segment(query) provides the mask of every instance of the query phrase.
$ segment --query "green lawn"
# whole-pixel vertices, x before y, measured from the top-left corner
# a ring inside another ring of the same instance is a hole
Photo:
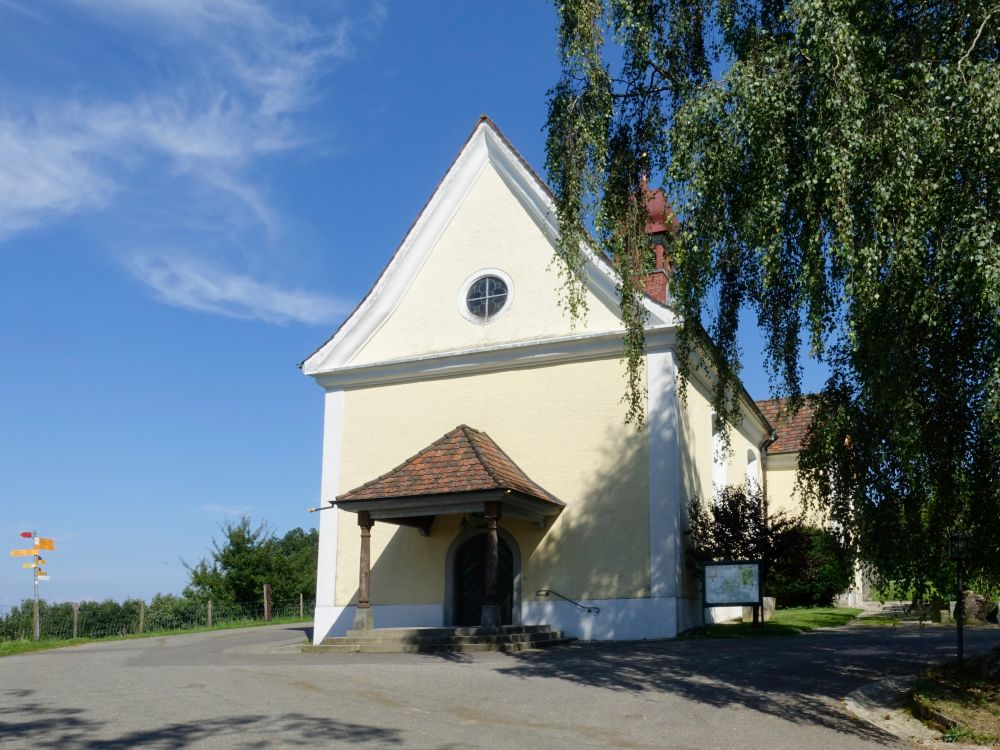
[[[817,628],[842,626],[852,622],[862,610],[851,608],[794,608],[790,609],[777,610],[771,620],[757,627],[750,623],[723,623],[688,631],[678,637],[684,639],[717,638],[732,638],[797,635]]]
[[[935,666],[928,670],[917,680],[912,689],[915,713],[929,718],[921,709],[925,707],[960,723],[952,727],[939,725],[933,719],[927,722],[942,732],[944,742],[966,742],[994,746],[1000,743],[1000,684],[995,677],[996,664],[1000,659],[1000,650],[967,660],[964,668],[960,670],[954,663]],[[987,662],[992,663],[992,669],[986,669]]]
[[[221,623],[212,627],[200,627],[181,629],[149,631],[141,634],[131,634],[120,636],[111,636],[99,639],[91,638],[24,640],[0,641],[0,657],[97,642],[178,635],[269,625],[291,624],[307,622],[295,617],[276,618],[269,623],[262,621],[234,621]]]

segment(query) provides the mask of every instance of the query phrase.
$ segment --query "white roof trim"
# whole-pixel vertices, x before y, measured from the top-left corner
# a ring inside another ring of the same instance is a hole
[[[302,363],[304,374],[315,376],[344,368],[391,316],[398,306],[410,285],[486,165],[491,164],[546,237],[554,244],[559,236],[554,204],[547,189],[496,129],[488,119],[482,119],[477,126],[371,291],[330,340]],[[589,247],[583,246],[587,286],[603,302],[616,311],[618,303],[617,278],[612,268]],[[675,322],[672,312],[647,298],[644,303],[649,315],[649,325],[671,325]]]
[[[623,355],[623,330],[583,334],[519,342],[423,355],[363,365],[350,365],[315,376],[318,383],[326,388],[336,389],[370,386],[542,366],[565,362],[574,362],[609,358],[620,359]],[[658,327],[647,332],[647,344],[654,350],[668,349],[673,346],[675,329],[671,327]]]

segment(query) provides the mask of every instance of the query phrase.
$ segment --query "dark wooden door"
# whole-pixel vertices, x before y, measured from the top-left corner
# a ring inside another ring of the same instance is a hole
[[[472,537],[461,545],[455,557],[454,579],[455,583],[455,626],[477,626],[481,624],[481,616],[485,595],[487,540],[486,533]],[[502,624],[509,625],[512,621],[513,593],[513,554],[508,544],[501,536],[498,547],[498,567],[497,592],[501,610]]]

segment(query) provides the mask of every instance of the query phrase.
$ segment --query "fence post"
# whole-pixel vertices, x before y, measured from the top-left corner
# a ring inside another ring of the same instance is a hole
[[[207,605],[207,627],[211,628],[213,625],[213,605],[212,600],[208,600]]]
[[[300,620],[304,619],[304,603],[303,594],[300,592],[299,611]]]
[[[74,639],[78,637],[79,611],[79,603],[72,603],[72,636]]]
[[[145,607],[145,602],[140,602],[139,612],[138,629],[138,633],[140,634],[144,633]]]
[[[272,618],[271,607],[271,585],[266,583],[263,586],[264,612],[264,618],[265,622],[270,622]]]

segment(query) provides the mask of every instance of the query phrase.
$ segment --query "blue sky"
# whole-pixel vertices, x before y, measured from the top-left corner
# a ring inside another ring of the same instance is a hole
[[[53,601],[179,593],[187,578],[180,560],[198,561],[223,521],[246,513],[283,531],[315,522],[304,510],[318,502],[321,437],[321,391],[295,366],[329,335],[375,279],[481,113],[488,113],[539,172],[544,162],[545,92],[557,78],[554,7],[538,0],[497,3],[303,0],[294,4],[256,0],[0,0],[0,537],[19,547],[18,531],[34,528],[57,541],[42,594]],[[5,554],[0,571],[0,607],[31,594],[31,575]],[[748,366],[747,384],[755,398],[767,396],[767,378]],[[759,349],[751,337],[745,346],[751,360]]]

